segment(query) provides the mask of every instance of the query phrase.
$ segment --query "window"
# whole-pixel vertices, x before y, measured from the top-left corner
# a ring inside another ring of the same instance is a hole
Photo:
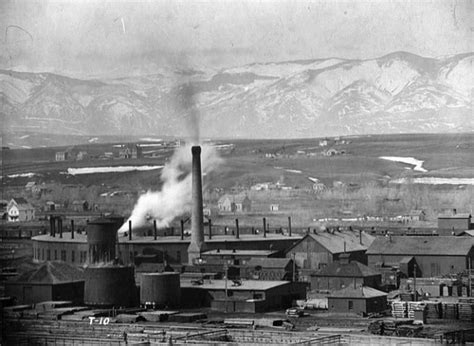
[[[54,259],[57,260],[58,259],[57,250],[54,250]]]
[[[42,260],[44,260],[45,259],[44,248],[42,248]]]
[[[66,261],[66,250],[61,250],[61,259],[62,261]]]
[[[47,252],[47,259],[48,261],[51,260],[50,249],[48,249]]]
[[[350,301],[349,299],[348,304],[348,308],[349,310],[353,310],[353,301]]]
[[[71,252],[71,262],[73,262],[74,264],[75,260],[75,252],[73,249]]]
[[[181,251],[177,251],[176,258],[177,258],[177,262],[180,263],[181,263]]]

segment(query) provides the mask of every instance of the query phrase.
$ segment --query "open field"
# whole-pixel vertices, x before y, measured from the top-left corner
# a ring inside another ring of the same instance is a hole
[[[295,223],[304,226],[319,218],[339,215],[343,212],[347,215],[391,215],[407,212],[413,209],[425,209],[432,220],[440,210],[455,208],[461,211],[470,211],[473,206],[473,187],[469,185],[436,185],[412,184],[414,178],[426,177],[445,178],[474,178],[474,134],[443,135],[376,135],[328,139],[328,146],[320,146],[320,139],[286,140],[220,140],[216,144],[234,144],[233,149],[220,152],[224,162],[214,171],[204,177],[205,187],[205,204],[215,208],[219,197],[225,193],[245,193],[252,199],[252,214],[248,218],[249,225],[261,222],[261,216],[267,214],[281,223],[291,214]],[[105,152],[116,152],[117,141],[109,144],[100,142],[74,146],[75,151],[87,151],[94,159],[58,162],[54,160],[55,153],[67,147],[2,150],[2,191],[5,199],[24,193],[24,186],[29,181],[54,185],[54,192],[33,202],[43,204],[47,198],[63,204],[65,199],[87,199],[93,203],[101,194],[118,190],[131,194],[115,211],[129,213],[139,194],[147,190],[157,190],[161,188],[160,170],[103,173],[72,175],[66,173],[69,168],[129,166],[157,166],[166,164],[174,149],[170,147],[160,148],[153,156],[139,159],[96,159]],[[422,167],[426,172],[414,169],[414,165],[381,159],[383,155],[423,160]],[[255,191],[250,189],[253,185],[266,182],[279,183],[289,190],[277,190]],[[313,183],[317,178],[325,187],[324,191],[313,191]],[[269,204],[279,204],[279,211],[270,213]],[[338,153],[333,156],[322,155],[329,149],[333,149]],[[222,216],[222,223],[233,219],[234,215]],[[407,184],[395,184],[396,179],[406,178]],[[71,186],[77,186],[77,192],[70,193]],[[60,187],[68,185],[68,193]]]

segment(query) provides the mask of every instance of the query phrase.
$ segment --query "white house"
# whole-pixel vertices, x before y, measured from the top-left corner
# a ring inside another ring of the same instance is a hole
[[[9,222],[28,221],[34,220],[35,216],[35,211],[34,207],[29,204],[24,198],[18,197],[20,198],[14,198],[9,201],[7,208],[7,217]]]

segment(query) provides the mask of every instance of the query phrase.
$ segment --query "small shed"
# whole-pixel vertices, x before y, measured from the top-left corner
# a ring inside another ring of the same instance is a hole
[[[292,280],[294,267],[293,260],[288,258],[264,258],[252,258],[246,263],[246,267],[247,277],[257,280]]]
[[[77,212],[80,212],[89,210],[89,205],[87,201],[83,200],[74,200],[72,204],[72,209]]]
[[[14,280],[5,282],[5,289],[6,295],[13,297],[17,300],[16,304],[34,304],[42,301],[61,300],[69,300],[79,304],[83,302],[84,282],[83,271],[77,267],[61,261],[46,261],[38,267],[21,275]]]
[[[370,287],[363,286],[359,287],[348,287],[331,293],[328,297],[328,308],[329,312],[364,314],[381,312],[387,309],[387,293],[378,290]]]

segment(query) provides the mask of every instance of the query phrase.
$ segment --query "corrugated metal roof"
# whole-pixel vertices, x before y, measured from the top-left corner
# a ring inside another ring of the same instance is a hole
[[[364,286],[355,288],[351,286],[343,289],[332,292],[329,297],[332,298],[370,298],[383,296],[387,296],[387,293],[378,290],[373,288]]]
[[[14,282],[23,283],[30,283],[53,284],[82,281],[84,280],[83,271],[77,267],[61,261],[47,261],[35,269],[25,273],[16,278]]]
[[[364,251],[371,245],[375,238],[365,232],[361,232],[362,240],[362,245],[360,240],[358,231],[337,231],[329,233],[328,232],[320,231],[315,234],[311,233],[304,237],[299,243],[310,237],[324,247],[330,252],[334,254],[347,252]],[[290,253],[292,249],[299,244],[296,244],[286,252]]]
[[[248,290],[253,290],[257,291],[262,290],[266,290],[285,285],[292,283],[289,281],[277,281],[255,280],[242,280],[240,286],[233,286],[233,281],[228,279],[227,286],[227,290],[239,290],[243,291]],[[181,280],[181,287],[188,288],[199,288],[209,290],[224,290],[226,286],[225,280],[204,280],[204,283],[201,285],[194,285],[191,281]]]
[[[322,277],[368,277],[372,276],[381,275],[379,272],[357,261],[353,261],[349,263],[334,262],[319,271],[315,273],[311,274],[311,276]]]
[[[468,237],[444,236],[392,236],[390,237],[377,237],[367,251],[366,254],[371,255],[381,254],[390,255],[404,255],[408,256],[425,255],[441,255],[466,256],[474,245],[474,238]]]

